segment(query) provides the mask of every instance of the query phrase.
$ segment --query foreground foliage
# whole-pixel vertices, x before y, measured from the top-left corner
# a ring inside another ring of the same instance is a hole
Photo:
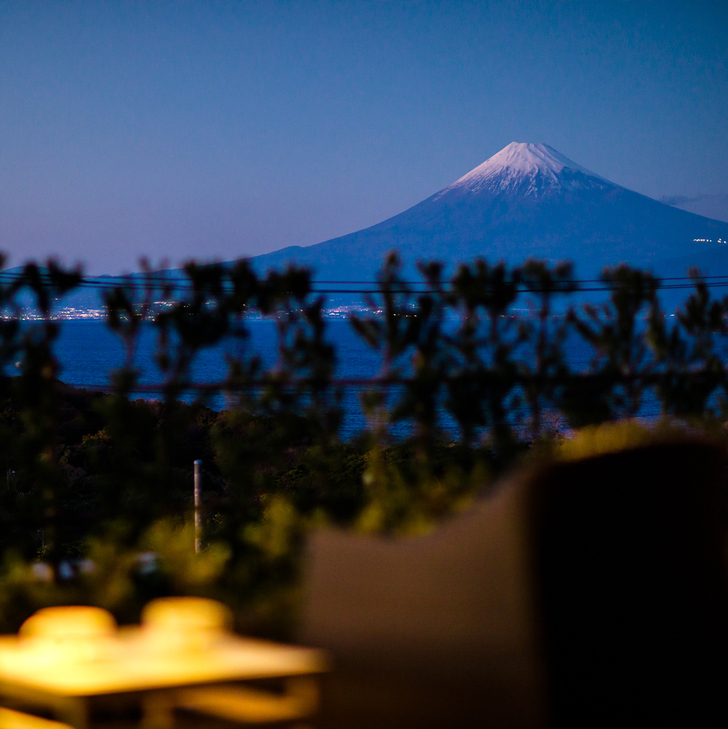
[[[183,282],[151,273],[105,292],[108,325],[123,340],[127,360],[112,374],[113,392],[104,394],[71,388],[58,381],[54,347],[61,324],[52,318],[57,299],[83,282],[80,272],[29,264],[19,276],[0,285],[0,355],[6,376],[0,380],[0,458],[8,474],[0,495],[0,629],[11,630],[39,606],[68,602],[94,603],[112,610],[122,622],[134,620],[145,601],[167,593],[216,596],[234,607],[242,629],[282,634],[295,611],[298,558],[305,530],[320,523],[334,523],[364,531],[418,533],[467,504],[503,470],[527,453],[548,452],[569,428],[643,415],[677,418],[715,429],[726,419],[726,374],[723,354],[728,302],[711,298],[707,284],[693,271],[694,289],[674,318],[663,315],[658,295],[659,282],[648,273],[623,266],[603,272],[604,303],[577,307],[570,303],[579,288],[567,263],[553,268],[535,260],[515,269],[476,260],[445,281],[441,264],[420,265],[423,285],[402,280],[400,262],[392,255],[381,269],[376,291],[351,318],[352,331],[380,355],[381,369],[361,396],[369,427],[351,443],[341,440],[343,382],[336,377],[336,353],[327,336],[324,298],[313,291],[308,271],[294,268],[259,278],[245,261],[232,266],[188,264]],[[142,327],[153,327],[163,383],[159,400],[132,399],[140,387],[134,356]],[[231,338],[239,342],[224,382],[200,387],[189,374],[200,352]],[[278,336],[278,360],[268,369],[251,346],[246,320],[254,314],[274,319]],[[198,555],[192,550],[192,462],[204,463],[203,548]],[[593,358],[587,369],[572,370],[565,349],[575,337],[592,346]],[[207,406],[210,395],[225,391],[231,408],[217,413]],[[23,313],[29,299],[39,318],[29,322]],[[443,429],[445,419],[458,432],[455,439]],[[197,394],[194,403],[180,400],[190,390]]]

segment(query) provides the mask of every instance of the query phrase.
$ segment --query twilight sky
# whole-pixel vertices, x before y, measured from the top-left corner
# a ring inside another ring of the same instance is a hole
[[[227,2],[59,2],[0,0],[0,245],[15,266],[30,257],[57,256],[67,263],[83,262],[89,274],[136,270],[139,255],[176,264],[189,257],[228,260],[294,244],[309,245],[368,226],[406,209],[463,175],[512,141],[545,142],[602,177],[653,197],[723,199],[728,193],[728,2],[655,0],[521,1],[271,0]]]

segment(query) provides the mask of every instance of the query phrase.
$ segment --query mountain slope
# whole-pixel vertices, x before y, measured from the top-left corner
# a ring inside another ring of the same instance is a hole
[[[417,260],[437,259],[453,264],[479,256],[516,263],[533,256],[552,261],[573,259],[580,275],[592,275],[606,265],[626,262],[647,267],[658,261],[699,253],[715,246],[718,239],[728,240],[728,223],[711,220],[661,203],[613,183],[585,169],[545,144],[512,143],[452,184],[413,207],[372,227],[309,247],[290,247],[252,259],[260,272],[294,261],[312,267],[318,280],[370,279],[388,251],[396,249],[410,266]]]

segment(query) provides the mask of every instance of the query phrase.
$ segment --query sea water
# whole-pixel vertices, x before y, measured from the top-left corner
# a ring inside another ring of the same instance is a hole
[[[60,334],[55,346],[55,353],[60,365],[59,378],[67,384],[86,389],[106,389],[110,387],[112,373],[125,365],[126,354],[122,339],[101,320],[68,320],[61,323]],[[336,368],[333,377],[344,381],[341,404],[343,411],[342,437],[353,437],[366,426],[366,420],[361,404],[361,394],[367,389],[366,380],[381,373],[381,354],[368,346],[345,319],[328,319],[326,337],[336,351]],[[263,371],[276,365],[278,340],[275,320],[251,319],[245,322],[250,335],[243,341],[229,341],[199,351],[191,368],[191,381],[202,384],[223,383],[228,373],[229,357],[260,357]],[[131,362],[139,374],[140,391],[132,395],[150,399],[161,398],[165,375],[156,362],[157,334],[152,327],[142,327]],[[575,333],[567,341],[564,348],[567,361],[574,372],[587,372],[594,351]],[[232,405],[223,393],[208,398],[206,404],[217,411]],[[659,405],[655,399],[646,398],[642,414],[648,417],[659,413]],[[455,434],[454,423],[442,407],[440,425]],[[195,399],[195,394],[191,392],[182,396],[188,403]],[[402,362],[405,373],[408,365],[406,356]],[[406,433],[406,424],[397,430]]]
[[[121,337],[111,331],[102,320],[69,320],[63,322],[54,350],[60,366],[59,379],[70,385],[93,390],[110,388],[112,373],[127,364],[127,354]],[[203,385],[223,382],[228,375],[230,357],[246,360],[255,356],[259,357],[262,372],[275,367],[278,360],[278,335],[275,321],[264,319],[250,319],[246,324],[249,334],[245,340],[228,340],[218,345],[200,350],[194,359],[190,372],[191,382]],[[327,339],[334,347],[336,354],[336,366],[334,377],[339,379],[364,381],[377,375],[381,366],[381,358],[357,336],[347,321],[338,318],[327,321]],[[137,371],[140,391],[131,395],[150,399],[161,398],[166,375],[159,367],[156,357],[158,349],[157,334],[152,327],[142,327],[133,354],[132,365]],[[343,389],[341,405],[344,411],[342,435],[350,436],[361,430],[366,423],[359,396],[366,386],[361,384],[351,384]],[[232,404],[223,393],[206,399],[206,405],[220,411]],[[182,399],[191,402],[197,397],[194,392],[184,393]]]

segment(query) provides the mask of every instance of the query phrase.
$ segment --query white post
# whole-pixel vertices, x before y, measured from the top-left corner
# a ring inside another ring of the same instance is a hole
[[[202,460],[194,460],[194,528],[195,552],[199,554],[201,547],[201,512],[200,508],[201,492],[201,470]]]

